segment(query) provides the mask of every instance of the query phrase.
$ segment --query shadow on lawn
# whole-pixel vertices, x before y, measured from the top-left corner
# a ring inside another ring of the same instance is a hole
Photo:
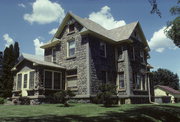
[[[179,122],[180,118],[180,107],[171,106],[165,105],[155,105],[151,106],[138,106],[132,109],[124,111],[114,112],[109,112],[105,113],[100,116],[94,117],[87,117],[76,115],[59,116],[53,115],[48,115],[33,117],[23,117],[5,118],[1,119],[1,121],[5,121],[28,122],[47,122],[51,121],[56,122],[62,121],[63,122],[71,122],[73,119],[73,121],[84,122],[102,122],[100,121],[107,122],[119,121],[132,122],[148,122],[157,121],[159,120],[165,122]]]

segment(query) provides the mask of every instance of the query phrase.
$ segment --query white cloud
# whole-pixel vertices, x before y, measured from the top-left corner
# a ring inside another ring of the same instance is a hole
[[[165,31],[166,27],[162,27],[162,28],[155,32],[154,32],[153,36],[148,43],[149,43],[149,45],[151,49],[156,51],[157,52],[161,53],[166,49],[176,49],[176,47],[174,43],[172,42],[174,41],[172,41],[166,37],[165,33],[164,35],[164,29]]]
[[[33,9],[31,14],[28,13],[24,15],[24,20],[26,20],[31,23],[31,24],[35,22],[39,24],[45,24],[57,21],[61,22],[65,15],[64,10],[61,6],[61,5],[55,2],[51,2],[50,0],[36,0],[32,5],[32,9]]]
[[[58,29],[59,28],[53,28],[50,32],[49,30],[49,34],[54,35]]]
[[[14,44],[14,40],[7,34],[5,34],[4,33],[3,38],[6,42],[5,47],[8,47],[12,44]]]
[[[124,20],[118,20],[120,21],[115,20],[111,13],[110,12],[110,7],[106,6],[102,7],[100,11],[97,12],[93,12],[89,15],[89,19],[101,25],[105,28],[107,29],[111,29],[116,28],[122,26],[126,24]]]
[[[18,6],[23,8],[27,8],[26,7],[23,3],[19,3]]]
[[[33,40],[35,48],[35,55],[39,55],[43,56],[44,54],[44,49],[41,49],[40,46],[41,46],[45,43],[41,42],[37,37],[35,40]]]

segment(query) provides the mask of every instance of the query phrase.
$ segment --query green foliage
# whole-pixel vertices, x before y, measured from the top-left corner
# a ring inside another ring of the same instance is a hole
[[[0,82],[0,95],[3,97],[11,97],[12,95],[13,82],[13,72],[12,74],[11,70],[17,62],[18,61],[19,53],[19,47],[17,42],[16,41],[14,45],[12,45],[12,44],[8,47],[5,48],[3,58],[3,67],[2,76]]]
[[[154,86],[157,85],[163,85],[171,87],[177,90],[179,89],[179,78],[177,74],[175,74],[169,70],[167,69],[163,69],[159,68],[157,71],[153,71],[151,75],[150,76],[150,81],[153,82]]]
[[[169,22],[168,21],[167,27],[165,31],[166,36],[171,39],[173,40],[174,44],[180,48],[180,30],[179,32],[180,28],[180,15],[179,17],[180,13],[180,6],[175,6],[170,9],[170,13],[173,15],[177,15],[177,17],[173,20]],[[180,0],[178,0],[177,4],[180,4]]]
[[[60,92],[56,92],[54,95],[55,100],[57,100],[64,104],[65,107],[68,107],[69,105],[67,101],[74,96],[76,95],[71,91],[69,90],[61,90]]]
[[[0,97],[0,104],[4,104],[5,102],[4,98]]]
[[[103,84],[99,87],[99,91],[101,91],[97,94],[96,99],[99,103],[100,100],[104,105],[106,107],[112,106],[113,103],[114,105],[114,101],[113,100],[117,98],[117,89],[116,91],[117,88],[118,87],[112,84]]]
[[[149,13],[153,14],[157,14],[160,18],[161,17],[161,13],[159,9],[158,8],[157,0],[148,0],[152,7],[151,12]]]

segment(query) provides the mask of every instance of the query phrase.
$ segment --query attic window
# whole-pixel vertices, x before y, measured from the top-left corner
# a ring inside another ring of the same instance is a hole
[[[76,31],[75,30],[75,25],[74,24],[70,24],[69,27],[69,33]]]

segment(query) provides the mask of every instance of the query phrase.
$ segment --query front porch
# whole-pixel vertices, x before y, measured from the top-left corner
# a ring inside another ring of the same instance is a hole
[[[54,93],[63,89],[65,89],[65,73],[66,69],[65,68],[53,63],[35,59],[34,58],[25,56],[23,60],[18,63],[12,70],[14,74],[14,84],[12,94],[12,99],[18,99],[21,97],[25,97],[31,99],[43,99],[53,94]]]

